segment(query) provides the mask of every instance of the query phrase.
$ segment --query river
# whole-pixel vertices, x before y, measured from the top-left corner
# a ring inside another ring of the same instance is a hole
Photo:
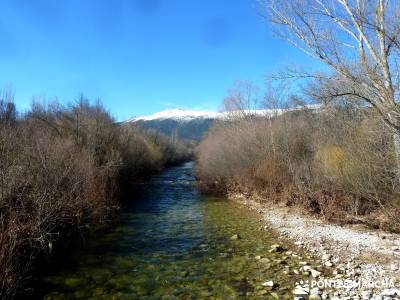
[[[274,233],[262,229],[263,225],[258,214],[250,211],[229,200],[202,196],[196,187],[193,163],[187,163],[180,166],[167,169],[159,175],[154,177],[143,189],[141,196],[124,209],[119,223],[104,233],[88,237],[85,241],[84,245],[75,249],[65,258],[68,264],[59,270],[44,277],[41,281],[45,299],[291,299],[296,276],[288,276],[291,267],[298,265],[299,259],[284,251],[270,252],[270,247],[278,241]],[[266,286],[265,281],[273,280],[274,288]]]

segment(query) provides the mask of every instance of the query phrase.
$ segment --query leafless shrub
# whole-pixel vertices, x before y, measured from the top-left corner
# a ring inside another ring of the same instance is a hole
[[[216,183],[224,184],[226,189],[234,189],[246,192],[255,192],[264,195],[266,199],[283,201],[288,205],[299,205],[314,213],[318,213],[331,220],[346,222],[362,221],[377,226],[371,223],[369,216],[378,212],[384,216],[389,223],[380,222],[379,226],[398,230],[399,226],[395,213],[399,208],[398,198],[400,189],[396,179],[396,159],[390,131],[376,112],[368,108],[362,108],[343,104],[327,107],[317,112],[306,110],[289,111],[279,116],[240,120],[236,122],[222,122],[215,126],[199,147],[197,174],[206,188],[209,183],[209,189],[215,188]]]
[[[92,105],[82,96],[78,102],[68,107],[53,103],[46,106],[39,103],[34,103],[30,112],[18,119],[12,99],[0,100],[0,298],[12,298],[21,287],[37,256],[51,254],[53,243],[71,232],[84,229],[93,224],[104,224],[115,211],[118,206],[116,196],[120,190],[122,181],[132,183],[159,169],[173,158],[164,154],[165,148],[170,147],[170,155],[178,155],[167,141],[157,142],[157,135],[147,135],[132,127],[116,124],[99,102]]]
[[[269,21],[273,24],[277,35],[302,51],[325,64],[332,71],[328,73],[287,72],[282,76],[288,78],[314,78],[319,82],[317,96],[327,101],[339,100],[373,108],[392,132],[392,143],[396,154],[397,176],[400,182],[400,108],[399,103],[400,97],[399,68],[400,30],[399,5],[398,1],[338,0],[266,0],[262,2],[265,6]]]

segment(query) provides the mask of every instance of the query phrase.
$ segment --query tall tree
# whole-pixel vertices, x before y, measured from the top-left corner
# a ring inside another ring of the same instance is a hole
[[[339,97],[346,100],[370,105],[378,111],[384,121],[393,132],[393,140],[398,162],[397,171],[400,179],[400,68],[399,64],[400,42],[400,2],[395,0],[265,0],[270,21],[274,24],[278,35],[309,55],[323,62],[334,71],[328,75],[314,74],[318,79],[324,82],[323,97],[335,98]]]
[[[222,107],[223,111],[225,111],[229,113],[231,117],[244,118],[252,116],[259,107],[260,103],[259,95],[259,91],[258,87],[249,81],[239,81],[241,80],[235,82],[233,86],[228,90],[228,96],[224,98]]]

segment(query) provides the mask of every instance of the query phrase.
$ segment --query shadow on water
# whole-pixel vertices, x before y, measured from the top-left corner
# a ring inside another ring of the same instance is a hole
[[[225,199],[207,198],[200,195],[195,183],[193,163],[187,163],[181,166],[168,169],[158,176],[154,177],[144,188],[139,199],[127,207],[123,212],[120,223],[106,232],[89,237],[82,246],[72,250],[66,260],[68,264],[53,274],[40,278],[40,286],[44,293],[44,299],[241,299],[290,299],[294,279],[283,274],[288,265],[298,263],[280,253],[268,253],[269,246],[277,241],[274,234],[259,230],[261,225],[259,216]],[[270,278],[280,284],[272,292],[261,285]],[[258,255],[264,256],[262,260],[254,258]]]

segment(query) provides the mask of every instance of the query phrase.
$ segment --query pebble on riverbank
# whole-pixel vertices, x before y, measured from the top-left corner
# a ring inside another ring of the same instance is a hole
[[[245,203],[248,208],[253,209],[264,216],[264,221],[268,223],[267,227],[277,231],[282,238],[292,240],[296,246],[303,248],[315,257],[319,258],[323,267],[327,270],[327,275],[318,268],[313,268],[303,261],[298,262],[304,266],[297,270],[286,271],[287,274],[302,274],[316,280],[346,280],[361,281],[367,283],[372,280],[376,282],[386,278],[393,279],[398,285],[400,265],[400,235],[392,234],[386,234],[382,237],[379,232],[359,231],[330,224],[326,224],[321,221],[302,215],[292,213],[278,207],[271,209],[270,205],[267,209],[254,199],[249,199],[239,195],[230,195],[230,199],[236,199],[241,204]],[[335,288],[326,288],[318,290],[308,290],[305,298],[300,297],[296,299],[373,299],[379,300],[400,299],[400,290],[393,288],[370,288],[365,286],[360,288],[345,289]],[[302,287],[296,286],[298,293]],[[277,251],[274,248],[270,248],[271,252]]]

